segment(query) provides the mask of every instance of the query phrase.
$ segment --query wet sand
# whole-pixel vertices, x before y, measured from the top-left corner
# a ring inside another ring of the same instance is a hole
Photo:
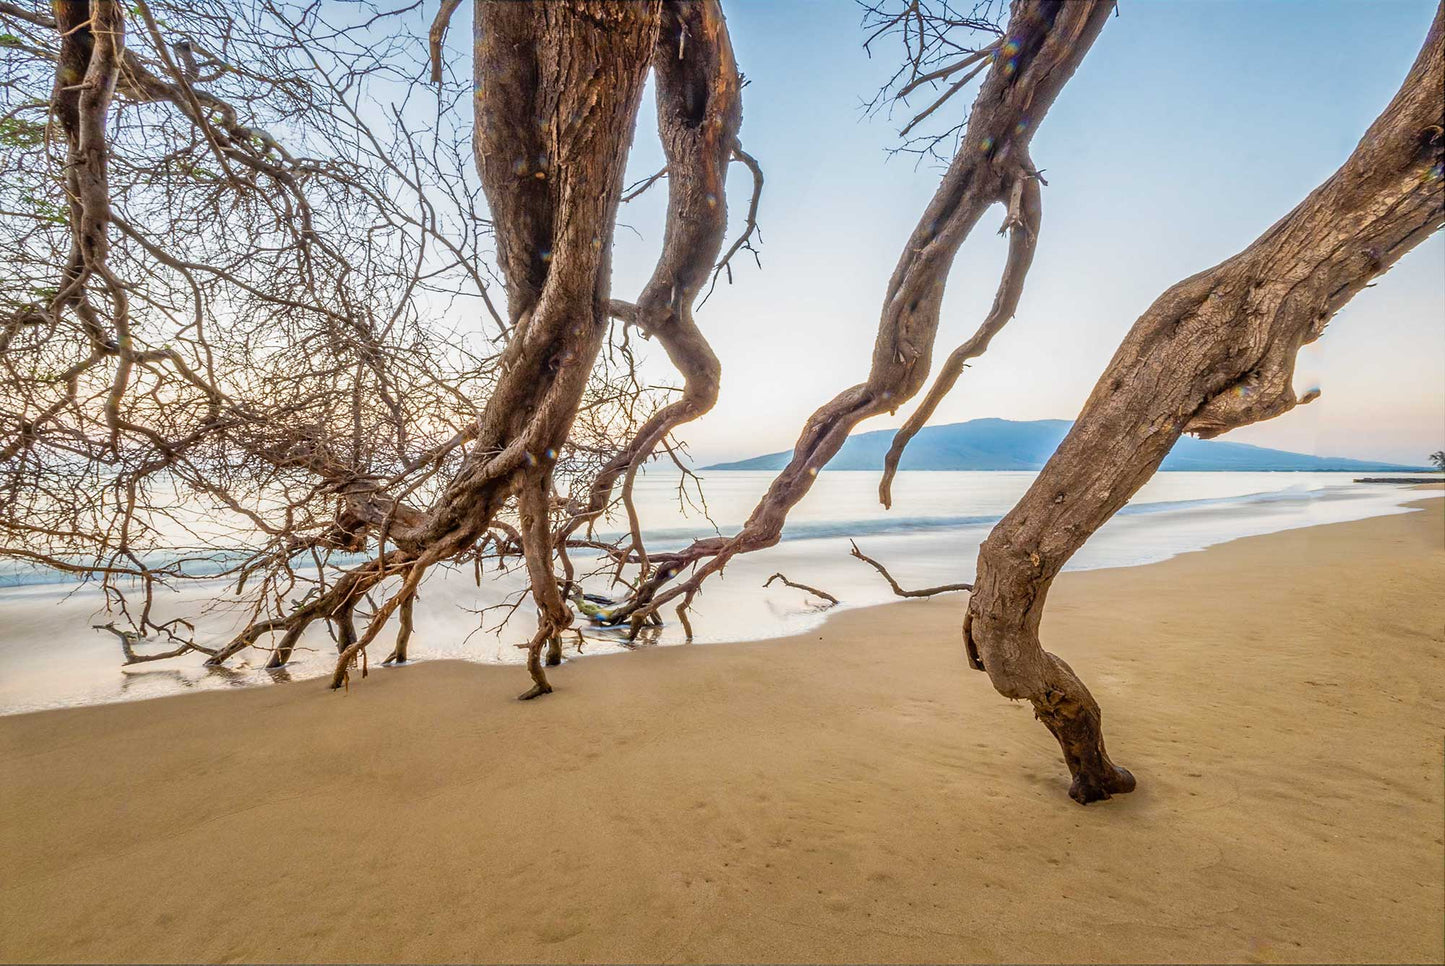
[[[1141,779],[1137,793],[1083,809],[1069,801],[1057,746],[1024,706],[1005,701],[963,663],[959,596],[846,612],[806,637],[744,644],[671,648],[578,661],[555,671],[556,695],[523,705],[511,699],[525,684],[519,669],[439,661],[374,674],[344,695],[317,681],[0,718],[0,960],[557,961],[1437,961],[1445,955],[1442,737],[1445,703],[1445,505],[1432,499],[1421,512],[1252,537],[1146,567],[1066,574],[1057,581],[1043,637],[1082,674],[1102,703],[1112,755]]]

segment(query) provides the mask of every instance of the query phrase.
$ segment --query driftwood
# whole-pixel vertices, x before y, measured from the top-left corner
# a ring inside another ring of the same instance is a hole
[[[971,591],[974,585],[966,583],[955,583],[920,589],[908,590],[900,586],[883,564],[861,552],[854,541],[850,541],[852,556],[868,564],[880,573],[888,583],[895,595],[905,598],[922,598],[944,593]]]
[[[776,580],[787,586],[805,592],[826,601],[829,607],[834,606],[840,603],[839,599],[826,592],[810,586],[792,581],[781,573],[773,573],[764,584],[765,588],[771,586]]]
[[[183,641],[172,650],[154,654],[139,654],[134,650],[134,646],[147,638],[137,632],[118,628],[113,621],[102,625],[92,625],[94,629],[108,631],[116,636],[119,640],[124,657],[123,665],[128,665],[170,659],[192,651],[210,654],[215,652],[189,641]]]

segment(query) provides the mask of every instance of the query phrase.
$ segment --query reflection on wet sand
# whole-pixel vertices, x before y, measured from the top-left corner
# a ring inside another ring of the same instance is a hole
[[[248,687],[258,683],[258,675],[272,683],[288,683],[296,679],[288,668],[267,668],[203,666],[199,668],[148,668],[120,667],[120,690],[122,694],[130,694],[136,689],[143,690],[148,696],[158,690],[157,685],[166,686],[179,690],[207,689],[215,686]]]

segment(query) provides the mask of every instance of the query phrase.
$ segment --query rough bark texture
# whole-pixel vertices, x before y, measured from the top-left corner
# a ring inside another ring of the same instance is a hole
[[[564,441],[607,326],[611,241],[627,150],[657,27],[656,5],[571,2],[564,4],[483,3],[477,3],[475,62],[477,163],[496,226],[498,257],[507,286],[509,319],[515,329],[503,355],[504,374],[483,412],[471,456],[423,528],[426,543],[478,539],[499,501],[522,466],[545,471]],[[542,477],[531,473],[534,488]]]
[[[1445,35],[1439,10],[1424,47],[1399,92],[1342,167],[1298,206],[1240,254],[1169,289],[1136,322],[1089,397],[1073,427],[1017,506],[997,526],[980,549],[975,587],[963,628],[972,665],[986,671],[1000,694],[1031,701],[1038,716],[1059,741],[1074,779],[1070,795],[1082,804],[1134,789],[1134,777],[1111,762],[1103,744],[1099,706],[1067,663],[1040,646],[1039,628],[1050,583],[1073,553],[1150,478],[1182,432],[1209,437],[1280,414],[1314,397],[1296,398],[1291,384],[1297,351],[1320,336],[1329,320],[1353,295],[1443,224],[1445,197]]]
[[[61,37],[52,107],[67,144],[65,187],[69,202],[72,245],[61,285],[50,310],[57,315],[66,307],[76,311],[97,351],[116,352],[125,334],[125,294],[106,266],[112,217],[108,176],[109,148],[106,131],[107,117],[118,79],[125,40],[123,9],[113,0],[62,0],[53,4],[58,32]],[[98,275],[115,303],[115,334],[104,330],[86,296],[87,283],[93,275]],[[108,409],[108,417],[113,424],[116,415]]]
[[[647,420],[623,451],[607,463],[591,487],[587,503],[557,538],[562,541],[579,526],[602,513],[619,478],[630,477],[671,431],[711,410],[718,396],[722,366],[692,317],[692,308],[719,255],[727,228],[726,177],[741,122],[740,80],[721,7],[717,0],[665,4],[653,59],[659,133],[667,161],[669,199],[662,251],[652,276],[635,305],[615,300],[611,305],[613,315],[638,328],[644,336],[657,338],[685,382],[680,397]]]
[[[523,520],[522,541],[542,622],[530,646],[528,665],[535,685],[523,697],[550,692],[541,661],[541,648],[572,616],[553,579],[547,523],[551,470],[568,435],[607,329],[612,241],[626,160],[644,82],[658,33],[659,4],[616,4],[587,0],[549,5],[478,1],[474,13],[475,158],[494,221],[498,259],[507,288],[511,337],[501,356],[502,374],[480,417],[468,457],[424,521],[395,539],[407,552],[394,564],[407,573],[402,588],[377,609],[366,631],[339,659],[332,685],[344,684],[349,662],[370,643],[402,601],[410,599],[426,566],[456,555],[482,539],[503,503],[515,496]],[[378,561],[365,581],[381,580],[388,569]]]
[[[885,579],[896,596],[904,598],[924,598],[946,593],[970,591],[974,588],[969,583],[954,583],[915,589],[904,589],[882,563],[862,552],[854,541],[850,541],[852,556],[869,565]]]

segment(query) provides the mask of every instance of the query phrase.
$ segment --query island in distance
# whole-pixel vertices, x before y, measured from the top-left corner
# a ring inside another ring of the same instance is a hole
[[[983,418],[961,423],[924,427],[909,444],[901,458],[900,470],[1031,471],[1041,469],[1072,425],[1068,420],[1055,419],[1024,421]],[[1163,471],[1275,471],[1416,472],[1426,467],[1303,454],[1219,440],[1206,440],[1183,436],[1160,466]],[[895,431],[890,429],[852,435],[825,469],[881,471]],[[704,470],[779,470],[787,464],[792,452],[776,452],[743,460],[709,465]]]

